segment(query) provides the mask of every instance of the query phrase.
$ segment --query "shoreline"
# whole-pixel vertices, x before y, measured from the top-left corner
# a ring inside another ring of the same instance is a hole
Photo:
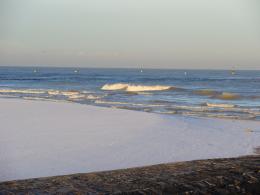
[[[260,122],[260,120],[253,119],[249,118],[248,119],[242,118],[230,117],[212,116],[208,115],[210,116],[189,115],[179,114],[171,114],[164,112],[152,112],[143,110],[135,109],[124,108],[119,106],[105,106],[101,104],[90,104],[75,102],[71,100],[66,100],[50,99],[35,97],[24,97],[8,96],[0,94],[0,99],[8,99],[23,100],[28,101],[26,100],[33,101],[38,101],[64,103],[68,103],[80,105],[85,106],[91,106],[103,108],[112,109],[116,109],[123,110],[140,112],[147,113],[155,114],[172,117],[182,117],[202,119],[213,119],[228,120],[232,120],[237,121],[235,120],[242,121],[256,121]]]
[[[90,105],[70,104],[66,102],[39,101],[15,99],[1,99],[0,104],[1,109],[0,118],[1,123],[0,154],[0,182],[9,180],[22,179],[87,172],[92,172],[152,165],[156,164],[203,159],[233,157],[253,154],[254,148],[259,147],[260,137],[260,121],[249,121],[178,116],[169,116],[151,113],[128,110],[99,107]]]

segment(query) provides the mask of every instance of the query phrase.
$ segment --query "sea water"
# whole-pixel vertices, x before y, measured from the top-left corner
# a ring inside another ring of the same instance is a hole
[[[157,113],[175,115],[181,115],[226,118],[256,120],[260,120],[260,71],[252,70],[241,70],[234,72],[226,70],[187,70],[133,69],[117,69],[113,68],[107,69],[85,68],[51,68],[43,67],[39,68],[29,67],[0,67],[0,98],[18,98],[40,100],[45,100],[66,101],[84,104],[134,110]]]

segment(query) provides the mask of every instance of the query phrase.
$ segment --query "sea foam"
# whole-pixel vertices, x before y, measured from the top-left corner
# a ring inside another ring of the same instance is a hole
[[[30,94],[42,94],[46,92],[42,90],[25,89],[0,89],[0,93],[20,93],[27,94],[25,93]]]
[[[225,108],[234,108],[235,106],[236,105],[230,104],[217,104],[211,103],[207,103],[205,104],[209,107]]]
[[[114,84],[106,84],[100,89],[105,90],[121,90],[129,92],[134,92],[151,91],[160,91],[173,89],[175,87],[170,86],[160,85],[150,85],[152,86],[146,85],[138,85],[128,84],[120,83],[116,83]]]

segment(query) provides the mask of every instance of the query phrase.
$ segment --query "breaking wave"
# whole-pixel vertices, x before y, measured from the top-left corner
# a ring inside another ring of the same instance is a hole
[[[77,91],[61,91],[61,93],[60,91],[61,95],[68,96],[74,96],[79,94],[79,92]]]
[[[60,93],[60,91],[56,90],[49,90],[48,93],[50,95],[59,95]]]
[[[25,98],[36,99],[38,98],[43,99],[50,98],[59,99],[59,96],[67,98],[71,100],[82,99],[90,100],[94,100],[102,98],[104,95],[102,96],[91,94],[90,93],[85,91],[69,90],[55,90],[51,89],[47,90],[40,89],[42,90],[26,89],[0,89],[0,94],[3,95],[10,97],[17,97],[17,95],[22,95],[24,99]],[[40,97],[35,97],[38,96]]]
[[[223,108],[232,108],[237,107],[235,105],[231,104],[220,104],[210,103],[206,103],[206,106],[210,107]]]
[[[42,94],[46,92],[42,90],[40,90],[26,89],[22,90],[24,89],[0,89],[0,93],[16,93],[31,94]]]
[[[89,91],[80,90],[46,89],[28,89],[0,88],[0,97],[5,97],[10,98],[17,97],[26,99],[37,100],[68,101],[77,103],[90,104],[101,106],[142,111],[169,114],[176,114],[207,117],[215,117],[228,118],[245,119],[260,120],[260,107],[258,102],[256,101],[249,107],[245,105],[241,105],[239,101],[232,101],[240,98],[246,101],[260,97],[257,93],[253,97],[252,94],[240,95],[235,93],[218,91],[210,89],[192,89],[178,88],[168,85],[142,85],[122,83],[116,83],[112,84],[106,84],[102,86],[102,90],[120,91],[107,94],[107,91],[93,91],[92,89]],[[196,96],[195,98],[201,98],[199,103],[193,104],[192,100],[185,102],[186,98],[193,97],[193,95],[205,96],[201,97]],[[155,93],[152,91],[164,91],[166,90],[172,90],[162,94]],[[184,101],[180,105],[179,101],[182,97]],[[130,96],[133,94],[140,94],[140,96]],[[127,93],[121,93],[122,91]]]
[[[150,85],[152,86],[146,85],[140,85],[128,84],[120,83],[117,83],[113,84],[106,84],[100,89],[105,90],[112,90],[110,91],[116,90],[120,90],[130,92],[135,92],[152,91],[161,91],[166,90],[175,89],[175,87],[162,85]]]

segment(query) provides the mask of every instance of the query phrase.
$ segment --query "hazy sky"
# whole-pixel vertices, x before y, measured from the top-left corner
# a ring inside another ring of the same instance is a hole
[[[260,0],[254,0],[0,0],[0,66],[7,66],[13,65],[20,66],[66,66],[99,67],[133,67],[160,68],[215,68],[228,69],[232,68],[253,69],[260,69]]]

